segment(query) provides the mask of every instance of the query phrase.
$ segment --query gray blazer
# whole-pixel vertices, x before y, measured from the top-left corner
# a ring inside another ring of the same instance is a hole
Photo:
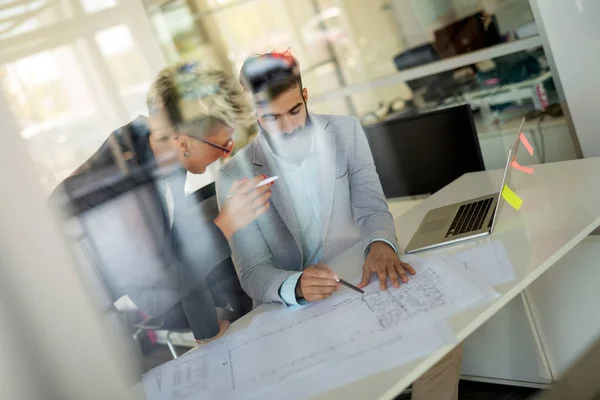
[[[318,189],[321,205],[324,244],[322,262],[327,263],[335,257],[362,240],[365,247],[375,238],[383,238],[397,246],[394,223],[386,202],[365,134],[356,118],[344,116],[310,115],[316,132],[315,149],[318,153],[320,179],[318,183]],[[283,182],[274,185],[270,209],[255,221],[235,234],[229,242],[232,250],[232,258],[240,279],[242,287],[256,302],[284,302],[279,293],[280,285],[291,275],[302,270],[303,262],[302,248],[298,225],[290,196]],[[273,157],[259,136],[249,144],[220,169],[217,180],[217,197],[221,206],[233,181],[262,174],[269,176],[282,175]]]

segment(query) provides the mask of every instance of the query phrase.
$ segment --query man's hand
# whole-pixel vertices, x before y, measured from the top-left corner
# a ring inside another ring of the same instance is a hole
[[[413,276],[416,272],[410,265],[401,261],[391,246],[384,242],[377,241],[370,244],[370,249],[363,267],[363,274],[361,282],[358,285],[359,288],[363,288],[368,285],[372,272],[378,275],[381,290],[387,290],[387,278],[389,277],[394,287],[397,288],[399,287],[398,275],[404,283],[408,282],[407,272]]]
[[[328,297],[340,288],[340,284],[337,282],[338,276],[325,264],[318,263],[305,269],[304,270],[296,286],[296,294],[297,298],[303,298],[308,301],[312,302],[324,299]]]

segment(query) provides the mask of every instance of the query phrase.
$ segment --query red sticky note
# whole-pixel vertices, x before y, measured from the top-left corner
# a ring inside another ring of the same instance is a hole
[[[516,157],[513,157],[511,164],[512,167],[525,173],[532,174],[533,174],[534,170],[533,167],[522,166],[516,162]]]
[[[532,157],[533,153],[533,148],[526,137],[522,131],[520,134],[520,140],[523,145]]]

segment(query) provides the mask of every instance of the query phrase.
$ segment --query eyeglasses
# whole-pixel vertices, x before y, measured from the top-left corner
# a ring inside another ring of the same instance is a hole
[[[229,139],[225,146],[222,146],[211,142],[205,139],[200,138],[193,136],[189,136],[212,147],[222,151],[223,153],[222,158],[226,158],[230,155],[233,150],[234,146],[234,141],[231,139]]]

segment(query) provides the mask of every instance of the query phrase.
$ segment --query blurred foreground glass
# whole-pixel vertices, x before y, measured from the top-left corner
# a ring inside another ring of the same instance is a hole
[[[0,40],[6,39],[34,31],[54,24],[62,20],[73,16],[73,8],[69,0],[35,0],[33,1],[17,1],[11,2],[7,1],[0,10]]]
[[[101,53],[119,90],[120,97],[126,108],[131,119],[147,113],[146,101],[147,90],[151,83],[152,74],[141,50],[137,45],[129,27],[125,25],[119,25],[105,30],[98,31],[95,36]]]
[[[366,2],[359,0],[319,0],[309,1],[263,0],[234,2],[181,0],[176,2],[178,13],[195,24],[173,22],[159,31],[166,38],[182,30],[196,36],[225,69],[230,68],[236,75],[244,59],[252,54],[290,48],[300,63],[304,86],[309,90],[308,108],[315,113],[355,115],[365,124],[463,104],[472,105],[487,168],[501,168],[510,141],[509,137],[522,117],[527,116],[526,130],[540,143],[539,162],[561,161],[576,158],[578,151],[569,124],[564,116],[559,96],[528,0],[447,0],[439,1],[377,0]],[[168,13],[161,8],[149,7],[150,18],[157,19]],[[209,59],[204,54],[198,54],[199,59]],[[187,57],[188,52],[180,52],[180,57]]]
[[[0,67],[4,73],[6,94],[22,128],[21,136],[28,141],[31,154],[45,186],[49,189],[53,188],[59,180],[74,170],[88,153],[103,141],[110,128],[106,122],[107,115],[102,112],[101,100],[94,95],[94,84],[84,76],[84,60],[77,57],[78,50],[82,50],[80,41],[73,46],[63,46],[26,57]]]
[[[146,111],[145,94],[156,64],[156,53],[150,51],[155,44],[140,42],[146,17],[139,13],[140,5],[133,2],[75,0],[11,2],[1,6],[0,17],[4,22],[0,25],[0,74],[5,92],[10,102],[44,186],[51,191],[59,181],[79,166],[104,140],[109,132]]]
[[[80,0],[81,5],[86,13],[92,13],[108,9],[116,6],[119,0]]]
[[[0,129],[3,133],[3,145],[0,150],[0,176],[6,190],[3,194],[0,221],[3,261],[0,266],[0,352],[2,356],[0,372],[4,378],[0,390],[0,398],[31,400],[43,398],[54,399],[107,399],[142,398],[130,390],[139,372],[135,370],[135,348],[129,344],[123,331],[110,317],[102,313],[97,298],[90,295],[90,281],[82,278],[83,265],[77,264],[63,239],[58,233],[57,225],[47,206],[45,193],[37,177],[16,123],[9,111],[9,103],[0,92]],[[36,244],[32,252],[32,240]]]

